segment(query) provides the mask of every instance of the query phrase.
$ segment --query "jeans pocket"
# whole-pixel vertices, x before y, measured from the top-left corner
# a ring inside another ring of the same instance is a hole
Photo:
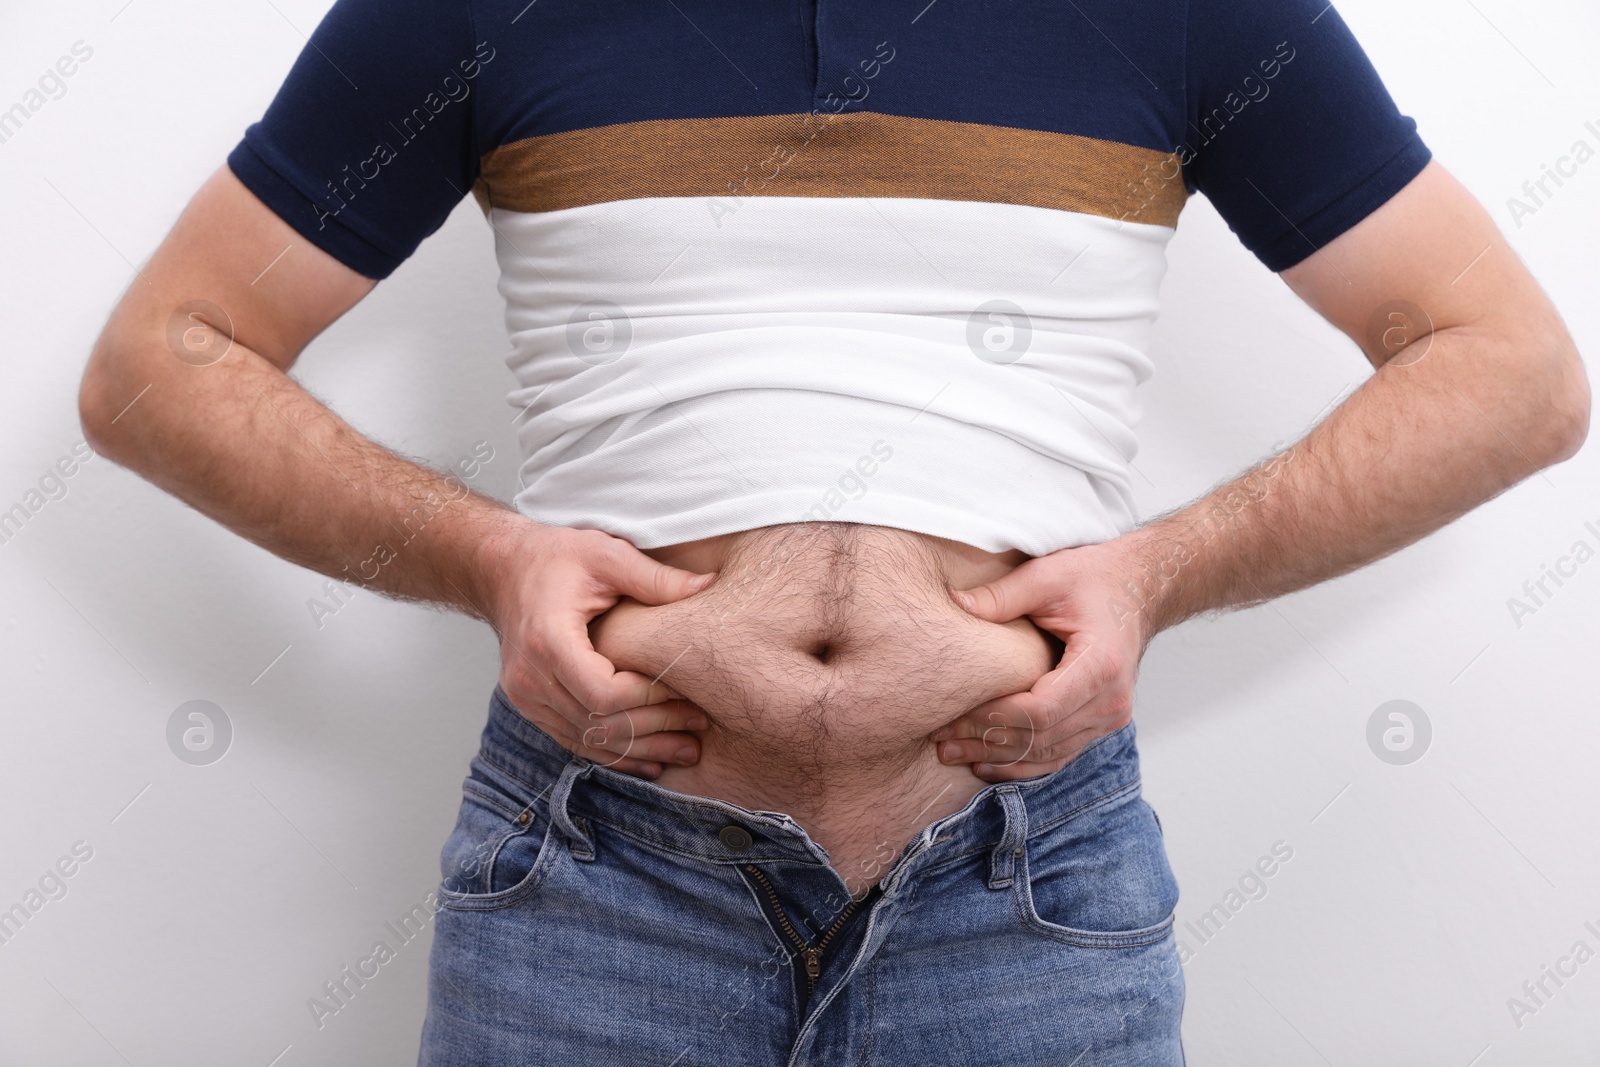
[[[530,797],[531,790],[479,760],[474,761],[472,774],[463,782],[463,798],[456,823],[442,850],[440,860],[442,880],[438,895],[441,906],[472,910],[488,910],[517,903],[536,891],[560,850],[542,795]]]
[[[1083,948],[1132,948],[1158,942],[1172,935],[1178,891],[1151,808],[1134,792],[1116,801],[1029,837],[1014,888],[1024,925],[1042,936]]]

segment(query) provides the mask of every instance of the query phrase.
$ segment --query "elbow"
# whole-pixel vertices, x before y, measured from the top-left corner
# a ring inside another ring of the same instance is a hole
[[[1589,408],[1587,395],[1585,395],[1581,413],[1572,417],[1566,424],[1565,434],[1551,463],[1564,462],[1574,457],[1585,443],[1589,425]]]
[[[1586,440],[1590,420],[1591,392],[1583,360],[1571,340],[1567,339],[1560,349],[1556,359],[1553,380],[1549,388],[1546,411],[1550,444],[1546,453],[1548,465],[1563,462],[1575,456]]]
[[[117,424],[129,406],[119,367],[114,340],[103,336],[96,346],[83,375],[78,392],[78,414],[84,439],[95,453],[121,463],[119,443],[126,435],[118,433]]]
[[[108,390],[102,373],[92,364],[85,372],[78,394],[78,412],[83,438],[97,455],[109,456],[111,429],[115,417],[107,414]]]
[[[97,455],[106,455],[105,442],[109,424],[102,414],[104,403],[104,387],[92,366],[85,373],[78,392],[78,414],[83,437]]]

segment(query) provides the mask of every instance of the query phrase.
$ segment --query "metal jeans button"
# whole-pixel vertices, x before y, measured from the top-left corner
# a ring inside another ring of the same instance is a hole
[[[741,853],[747,851],[753,844],[753,837],[745,828],[735,825],[730,825],[723,828],[719,833],[719,838],[721,842],[729,851]]]

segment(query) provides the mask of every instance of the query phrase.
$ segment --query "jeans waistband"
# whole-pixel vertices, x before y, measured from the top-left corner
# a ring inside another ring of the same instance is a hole
[[[597,823],[692,860],[728,864],[779,862],[824,865],[826,857],[791,817],[779,812],[751,810],[719,800],[672,791],[574,755],[518,712],[497,684],[483,736],[482,757],[545,797],[552,822],[570,839],[576,858],[593,858]],[[918,868],[981,850],[991,852],[989,884],[996,889],[1008,884],[1021,843],[1100,803],[1138,788],[1139,772],[1134,723],[1094,740],[1071,762],[1053,774],[984,787],[962,810],[924,827],[907,851],[919,855]],[[746,835],[722,833],[730,827],[742,828]]]

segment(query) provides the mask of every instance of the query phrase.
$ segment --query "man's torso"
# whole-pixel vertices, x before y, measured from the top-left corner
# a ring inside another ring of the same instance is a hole
[[[917,829],[962,807],[985,784],[966,766],[941,765],[927,735],[983,701],[1026,689],[1053,665],[1060,644],[1025,619],[1001,626],[971,617],[949,599],[947,590],[992,580],[1014,567],[1019,556],[981,552],[959,543],[882,527],[834,523],[807,523],[776,526],[654,551],[656,559],[697,570],[718,570],[718,580],[697,596],[660,608],[625,600],[590,627],[596,649],[619,667],[656,677],[704,709],[712,725],[702,733],[702,758],[695,767],[670,767],[657,781],[661,786],[793,816],[825,849],[853,892],[877,882]]]

